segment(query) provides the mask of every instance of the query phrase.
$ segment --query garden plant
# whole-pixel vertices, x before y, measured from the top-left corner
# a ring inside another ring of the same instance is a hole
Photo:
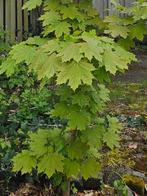
[[[142,41],[147,31],[145,23],[147,16],[147,2],[140,0],[133,4],[130,8],[126,8],[113,1],[113,6],[125,16],[113,15],[109,16],[104,19],[100,18],[97,11],[92,5],[92,1],[84,0],[28,0],[22,9],[34,10],[37,6],[42,6],[44,11],[42,15],[39,19],[42,23],[43,29],[40,36],[31,37],[24,41],[13,46],[5,59],[0,66],[1,80],[0,89],[1,87],[0,98],[1,102],[0,109],[0,119],[2,134],[1,141],[1,156],[8,155],[1,162],[1,167],[9,169],[12,167],[12,173],[21,171],[21,175],[35,172],[39,175],[45,175],[53,180],[55,184],[63,189],[64,195],[70,195],[70,189],[69,185],[71,180],[81,177],[87,179],[90,177],[97,177],[103,164],[101,159],[104,147],[111,149],[119,146],[121,125],[115,117],[108,115],[104,113],[104,107],[109,100],[109,90],[106,86],[110,81],[111,76],[119,72],[124,72],[130,63],[137,60],[133,52],[128,50],[134,47],[136,40]],[[12,159],[12,163],[10,165],[10,159]]]

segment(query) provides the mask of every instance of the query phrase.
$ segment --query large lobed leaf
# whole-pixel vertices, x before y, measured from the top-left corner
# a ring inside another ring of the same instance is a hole
[[[24,4],[23,9],[33,10],[32,9],[36,8],[36,7],[41,5],[43,1],[44,0],[29,0]]]

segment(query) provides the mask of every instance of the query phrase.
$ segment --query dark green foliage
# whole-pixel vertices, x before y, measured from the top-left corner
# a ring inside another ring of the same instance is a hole
[[[49,88],[51,88],[49,84],[40,89],[39,83],[36,80],[35,76],[27,73],[27,68],[21,65],[16,73],[8,79],[4,74],[0,76],[0,109],[0,133],[1,137],[0,142],[0,167],[7,179],[8,180],[7,176],[13,175],[10,170],[11,170],[11,164],[10,160],[15,154],[17,152],[25,145],[23,143],[27,136],[27,132],[30,130],[34,131],[40,127],[45,128],[55,125],[55,120],[53,120],[49,117],[49,113],[52,107],[55,97],[53,98],[54,91],[50,91]],[[56,126],[58,123],[56,121]]]

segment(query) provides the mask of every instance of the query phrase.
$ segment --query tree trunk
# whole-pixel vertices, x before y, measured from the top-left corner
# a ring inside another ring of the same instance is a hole
[[[63,191],[63,196],[70,196],[70,180],[68,180],[67,183],[67,189],[64,193]]]

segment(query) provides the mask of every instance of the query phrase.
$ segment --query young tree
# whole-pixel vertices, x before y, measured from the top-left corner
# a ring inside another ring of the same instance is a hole
[[[108,115],[104,116],[102,112],[106,102],[109,101],[109,91],[105,85],[111,75],[115,75],[117,71],[123,72],[131,61],[136,60],[135,55],[125,50],[115,38],[122,37],[126,39],[129,34],[129,30],[120,32],[119,27],[115,29],[112,28],[115,21],[113,18],[104,21],[100,19],[97,12],[92,6],[92,2],[87,0],[49,0],[30,0],[24,5],[24,9],[30,10],[43,4],[44,12],[40,19],[42,21],[43,31],[40,37],[34,37],[13,46],[6,61],[0,66],[0,72],[5,73],[9,76],[16,72],[19,66],[28,66],[29,72],[35,72],[41,85],[50,85],[50,90],[55,90],[54,108],[50,113],[51,118],[60,119],[60,127],[57,123],[56,128],[48,129],[40,129],[35,132],[29,134],[29,138],[27,141],[27,147],[17,154],[13,159],[14,164],[13,171],[21,171],[22,174],[29,173],[34,169],[40,174],[46,174],[48,177],[59,178],[61,185],[63,179],[69,183],[71,179],[81,176],[86,179],[90,177],[97,177],[101,167],[101,158],[102,148],[105,144],[111,149],[118,146],[120,125],[117,119]],[[132,21],[136,20],[131,9],[131,17]],[[64,194],[69,195],[69,190]]]

